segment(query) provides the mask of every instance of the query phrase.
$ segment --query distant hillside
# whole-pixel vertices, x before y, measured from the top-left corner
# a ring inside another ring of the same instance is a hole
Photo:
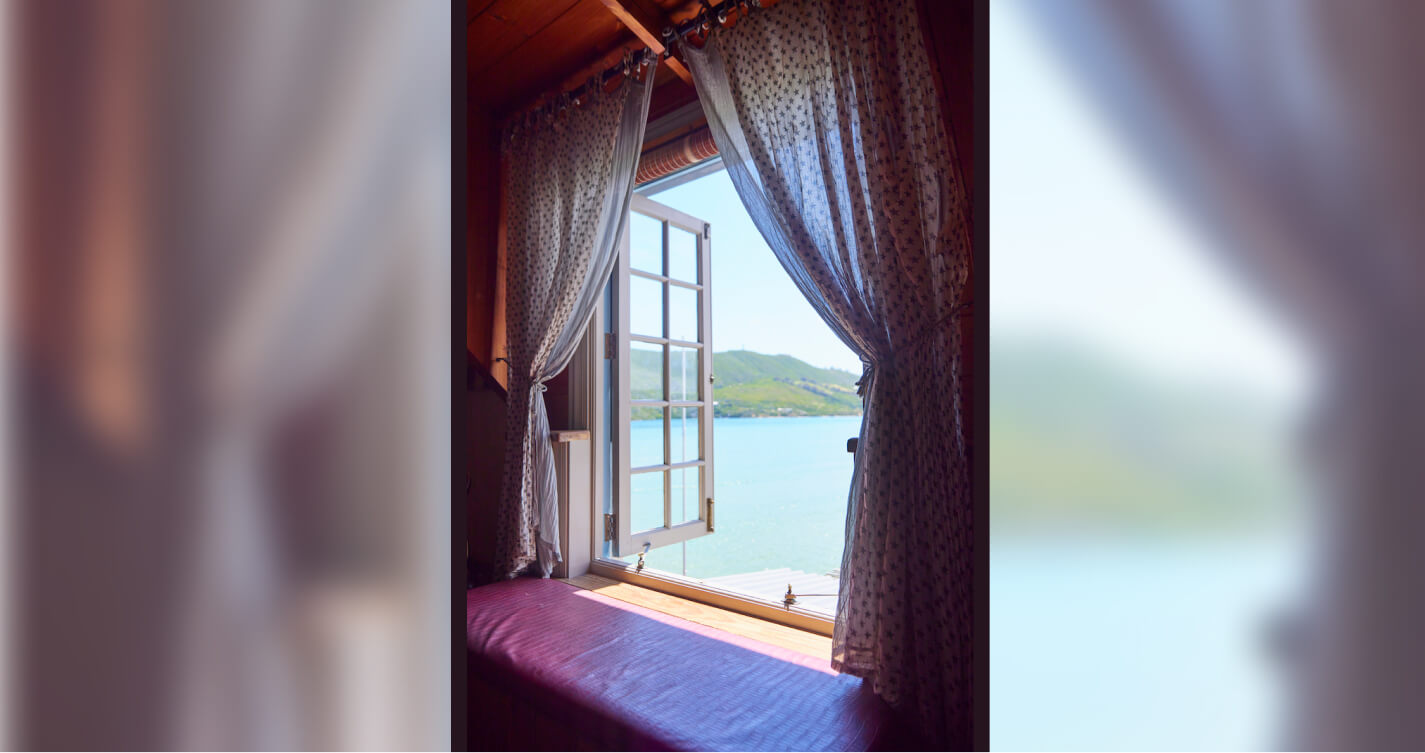
[[[1025,527],[1104,526],[1165,529],[1241,527],[1279,519],[1300,498],[1286,453],[1291,445],[1287,422],[1281,411],[1256,398],[1210,387],[1189,387],[1162,383],[1081,350],[1043,342],[1013,342],[992,345],[989,437],[991,514],[996,531]]]
[[[743,350],[714,353],[715,395],[715,416],[743,417],[770,416],[859,415],[863,406],[854,386],[859,376],[845,371],[815,367],[789,355],[769,355]]]
[[[855,383],[859,376],[846,371],[815,367],[789,355],[771,355],[742,350],[714,353],[715,416],[738,417],[837,415],[860,415],[861,399],[856,393]],[[661,355],[657,350],[632,350],[630,368],[631,391],[634,398],[659,398],[662,392]],[[652,418],[657,416],[655,409],[637,409],[634,418]],[[674,392],[681,386],[681,370],[674,368]],[[688,389],[695,388],[690,374]]]
[[[714,354],[715,373],[719,387],[753,382],[765,379],[786,379],[819,383],[854,388],[859,375],[844,370],[815,367],[789,355],[770,355],[744,350],[734,350]]]

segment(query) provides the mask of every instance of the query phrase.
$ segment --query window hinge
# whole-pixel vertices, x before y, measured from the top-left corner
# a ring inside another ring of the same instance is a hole
[[[704,223],[703,228],[703,238],[710,238],[710,223]]]
[[[604,342],[604,357],[607,359],[614,359],[616,352],[616,333],[605,333]]]
[[[616,518],[614,514],[610,513],[604,513],[604,541],[611,541],[615,540],[617,533]]]
[[[709,533],[714,532],[714,499],[710,497],[707,500],[707,530]]]

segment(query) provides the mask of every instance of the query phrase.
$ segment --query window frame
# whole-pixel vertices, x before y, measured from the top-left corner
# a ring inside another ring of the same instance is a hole
[[[675,544],[715,532],[714,482],[712,337],[711,316],[711,247],[709,223],[635,193],[630,204],[630,219],[619,239],[614,301],[619,313],[615,328],[617,381],[612,392],[618,437],[612,448],[616,533],[613,556],[620,557]],[[633,407],[654,407],[662,409],[663,457],[661,464],[631,467],[630,421]],[[635,278],[658,281],[662,292],[661,336],[634,334],[630,326],[630,282]],[[663,527],[636,531],[632,529],[632,476],[659,473],[663,479]],[[661,400],[629,398],[632,342],[660,345]],[[632,213],[657,220],[661,228],[661,275],[631,267]],[[671,440],[672,410],[691,407],[698,410],[698,459],[672,463]],[[696,400],[673,400],[670,371],[672,347],[694,348],[698,355]],[[698,291],[697,341],[671,338],[671,292],[674,287]],[[674,524],[672,506],[672,472],[690,468],[698,468],[697,517]],[[688,232],[695,240],[697,268],[695,283],[677,279],[671,275],[671,241],[673,228]]]

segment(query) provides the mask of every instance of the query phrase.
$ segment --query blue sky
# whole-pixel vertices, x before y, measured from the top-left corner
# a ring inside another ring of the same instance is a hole
[[[648,197],[654,200],[711,223],[713,296],[713,351],[744,349],[771,354],[788,354],[816,366],[838,368],[860,374],[860,360],[836,337],[797,290],[746,213],[725,169]]]
[[[1188,219],[1163,194],[1086,99],[1081,86],[1047,48],[1022,2],[993,3],[990,30],[990,132],[991,188],[990,313],[991,341],[1030,336],[1072,340],[1167,381],[1228,384],[1294,404],[1309,391],[1311,371],[1307,353],[1271,308],[1224,267],[1219,250],[1209,246]]]
[[[991,26],[991,141],[991,338],[1045,336],[1073,341],[1168,380],[1226,383],[1295,403],[1310,389],[1309,357],[1267,306],[1229,274],[1188,221],[1171,205],[1084,100],[1079,86],[1047,51],[1019,2],[996,3]],[[745,212],[724,170],[649,197],[712,223],[713,339],[715,351],[743,349],[794,356],[812,364],[860,372],[859,359],[835,337],[795,289]]]

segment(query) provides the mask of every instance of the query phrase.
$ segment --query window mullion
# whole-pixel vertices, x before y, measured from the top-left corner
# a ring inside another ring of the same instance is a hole
[[[671,289],[668,280],[670,276],[670,267],[669,224],[665,219],[662,223],[662,268],[663,318],[662,325],[664,339],[671,339]],[[663,436],[664,464],[668,465],[672,463],[671,448],[671,422],[673,409],[670,403],[663,408]],[[666,342],[662,345],[663,355],[663,396],[665,401],[671,401],[671,346]],[[663,500],[664,525],[667,529],[672,526],[671,504],[671,480],[672,470],[663,471]]]

